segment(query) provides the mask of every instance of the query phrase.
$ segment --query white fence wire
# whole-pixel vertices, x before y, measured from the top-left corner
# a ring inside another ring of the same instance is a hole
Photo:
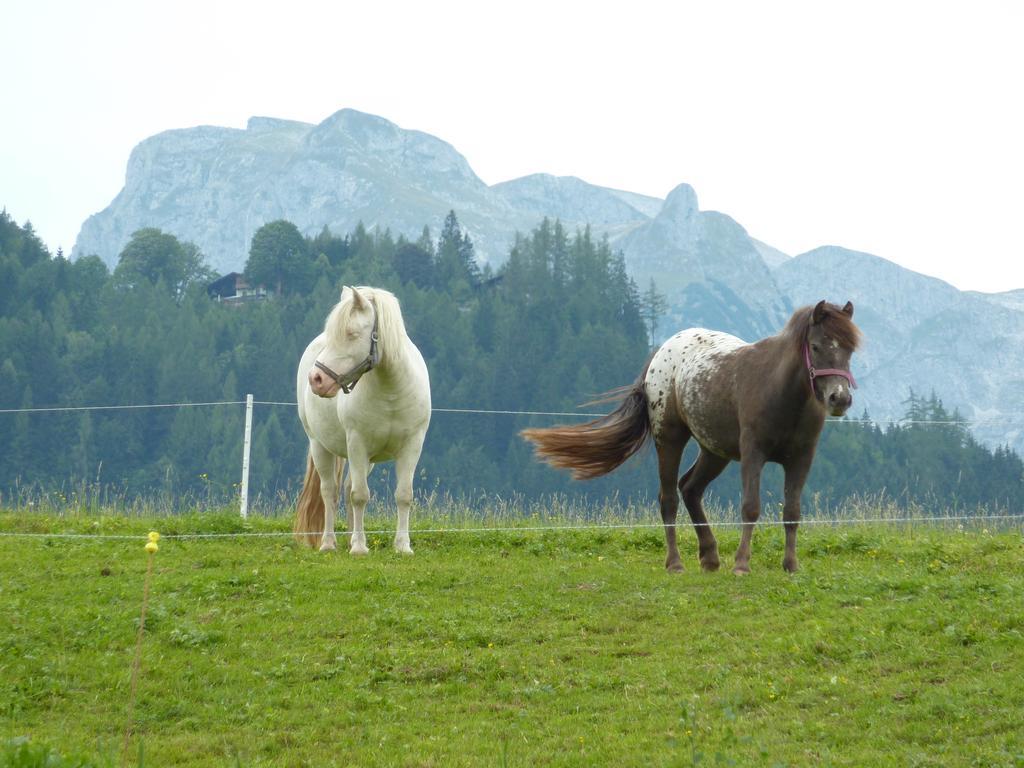
[[[188,402],[149,404],[104,405],[0,409],[0,414],[41,413],[236,406],[246,406],[245,430],[243,444],[240,516],[247,519],[251,430],[253,406],[297,407],[297,403],[284,401],[258,401],[250,394],[242,401]],[[662,523],[637,523],[432,528],[411,530],[414,534],[503,533],[662,528]],[[1024,514],[994,514],[990,515],[949,515],[873,518],[812,518],[799,520],[799,525],[828,525],[960,522],[973,524],[987,520],[995,521],[1020,520],[1024,526]],[[1002,414],[999,419],[964,419],[941,421],[902,419],[883,421],[870,419],[828,418],[827,423],[838,424],[885,426],[901,425],[973,425],[1007,423],[1017,419],[1024,421],[1024,414]],[[607,413],[538,411],[434,407],[432,413],[572,418],[599,418]],[[202,539],[284,537],[323,534],[322,530],[306,533],[280,532],[249,532],[170,534],[161,537],[169,539]],[[0,531],[0,537],[78,539],[141,540],[144,535],[67,533],[28,533]],[[754,523],[739,521],[719,521],[696,525],[714,527],[765,527],[786,525],[785,520],[760,520]],[[366,530],[365,534],[388,534],[389,530]],[[693,524],[679,522],[677,527],[688,527]]]
[[[196,407],[239,406],[251,405],[297,407],[297,403],[293,401],[264,401],[251,399],[253,395],[247,395],[247,400],[204,402],[186,402],[146,404],[72,406],[62,406],[0,409],[1,414],[70,412]],[[972,426],[1020,422],[1024,426],[1024,413],[1008,413],[989,419],[919,420],[902,418],[886,419],[826,418],[827,423],[858,425],[865,424],[878,426],[901,425],[957,425]],[[605,412],[591,412],[571,411],[567,412],[433,407],[432,413],[558,417],[598,418],[609,414]]]

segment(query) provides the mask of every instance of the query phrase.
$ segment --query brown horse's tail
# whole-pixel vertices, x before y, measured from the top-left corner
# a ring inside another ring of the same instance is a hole
[[[607,393],[590,404],[608,402],[623,397],[617,408],[607,415],[583,424],[539,429],[523,429],[520,434],[534,444],[535,455],[557,468],[571,470],[574,479],[593,479],[613,471],[641,448],[650,434],[650,425],[644,383],[648,365],[633,384]]]
[[[308,455],[306,472],[303,486],[298,499],[296,514],[293,530],[298,541],[306,546],[315,547],[320,543],[325,521],[325,505],[320,488],[320,476],[310,455]],[[340,481],[344,461],[338,457],[335,461],[335,474],[336,484],[340,489]]]

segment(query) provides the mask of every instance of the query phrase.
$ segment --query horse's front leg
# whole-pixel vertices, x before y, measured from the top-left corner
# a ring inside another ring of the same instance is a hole
[[[324,528],[319,551],[332,551],[336,549],[336,541],[335,522],[339,499],[337,461],[336,457],[317,443],[312,443],[311,448],[311,455],[320,478],[320,492],[324,507]]]
[[[346,489],[349,518],[351,523],[350,548],[349,552],[353,555],[364,555],[369,553],[364,527],[364,513],[370,497],[368,482],[368,476],[371,466],[364,447],[350,436],[349,441],[349,468]]]
[[[396,484],[395,495],[398,517],[394,546],[395,551],[404,554],[413,554],[409,531],[409,520],[410,510],[413,499],[413,479],[422,448],[423,435],[417,440],[412,442],[396,459]]]
[[[783,569],[791,573],[798,571],[798,562],[796,552],[797,529],[801,514],[801,505],[800,498],[804,484],[809,472],[813,455],[810,451],[807,456],[798,459],[787,464],[784,468],[785,473],[783,518],[785,531],[785,552],[783,562]]]
[[[760,513],[760,479],[765,459],[758,450],[751,448],[742,451],[741,464],[742,498],[741,515],[743,523],[740,543],[736,553],[733,573],[739,575],[750,574],[751,543],[754,528]]]

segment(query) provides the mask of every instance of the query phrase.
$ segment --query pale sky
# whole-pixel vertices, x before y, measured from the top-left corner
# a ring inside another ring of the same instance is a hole
[[[20,224],[29,219],[49,248],[70,251],[83,220],[107,206],[122,187],[129,153],[138,142],[162,130],[206,124],[243,127],[252,114],[316,122],[345,107],[377,114],[405,128],[428,132],[451,143],[488,184],[536,172],[576,176],[595,184],[663,197],[681,181],[694,186],[702,209],[720,210],[734,217],[750,234],[792,255],[827,243],[867,251],[968,290],[1003,291],[1024,286],[1024,4],[1015,2],[702,2],[409,2],[193,2],[13,0],[0,13],[0,57],[4,107],[0,130],[0,203]]]

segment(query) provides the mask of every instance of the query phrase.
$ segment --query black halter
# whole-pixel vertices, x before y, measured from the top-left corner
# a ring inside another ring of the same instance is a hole
[[[378,316],[375,304],[371,299],[371,304],[374,314],[374,320],[371,335],[371,343],[369,353],[365,359],[347,372],[339,375],[318,360],[314,362],[315,367],[319,369],[339,385],[340,389],[347,395],[351,392],[360,378],[379,364],[380,358],[378,343],[379,338],[378,327]]]

